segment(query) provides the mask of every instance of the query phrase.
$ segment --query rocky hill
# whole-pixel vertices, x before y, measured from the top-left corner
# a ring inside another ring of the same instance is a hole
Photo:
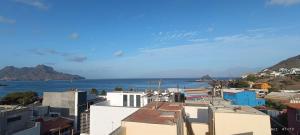
[[[275,70],[275,71],[280,69],[281,68],[300,68],[300,55],[296,56],[295,56],[282,61],[275,65],[267,69]]]
[[[11,80],[9,81],[16,80],[18,81],[23,80],[28,80],[32,81],[39,80],[77,80],[84,79],[86,78],[77,75],[73,75],[59,72],[56,71],[51,67],[43,65],[39,65],[35,67],[29,67],[17,68],[13,66],[8,66],[0,70],[0,80]]]

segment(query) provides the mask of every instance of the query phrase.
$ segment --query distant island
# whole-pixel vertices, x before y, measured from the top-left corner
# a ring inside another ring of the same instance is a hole
[[[53,80],[78,80],[85,79],[85,78],[78,75],[74,75],[58,72],[56,71],[51,67],[44,65],[38,65],[35,67],[27,67],[19,68],[12,66],[7,66],[0,70],[0,80],[9,81],[31,81],[46,80],[44,81]]]

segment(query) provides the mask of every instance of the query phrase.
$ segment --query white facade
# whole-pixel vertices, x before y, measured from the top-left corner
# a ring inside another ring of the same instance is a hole
[[[139,109],[139,108],[122,107],[112,106],[106,106],[92,105],[90,108],[90,135],[107,135],[109,134],[121,126],[121,121],[125,118]]]
[[[114,92],[108,92],[106,97],[108,101],[110,106],[119,106],[136,107],[142,107],[148,104],[148,99],[147,95],[143,92],[128,92],[116,91]]]

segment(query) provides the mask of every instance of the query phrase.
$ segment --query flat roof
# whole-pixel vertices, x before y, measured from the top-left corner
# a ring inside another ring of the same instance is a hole
[[[221,113],[231,113],[246,114],[261,115],[266,115],[266,114],[256,109],[249,106],[243,106],[233,105],[229,105],[227,106],[212,106],[213,110],[218,113],[218,112]]]
[[[3,112],[15,110],[27,108],[23,106],[13,105],[0,105],[0,112]]]
[[[141,94],[146,93],[142,91],[111,91],[106,93],[134,93]]]
[[[181,117],[181,113],[183,109],[183,103],[178,103],[160,102],[152,102],[147,105],[141,108],[140,109],[123,120],[123,121],[132,122],[148,123],[153,124],[162,124],[171,125],[175,124],[179,117]]]
[[[235,89],[223,89],[223,92],[232,93],[236,93],[243,92],[245,90]]]

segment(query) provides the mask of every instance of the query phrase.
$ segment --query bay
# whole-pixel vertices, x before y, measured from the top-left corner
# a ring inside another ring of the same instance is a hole
[[[25,91],[35,91],[41,96],[43,92],[47,91],[49,92],[54,91],[58,92],[59,91],[64,91],[72,89],[76,89],[84,91],[87,91],[95,87],[98,91],[102,90],[111,91],[117,87],[121,87],[126,90],[132,89],[136,91],[143,91],[146,89],[154,89],[158,88],[158,81],[161,80],[161,89],[180,87],[178,88],[191,88],[208,87],[208,83],[198,82],[190,82],[198,78],[162,78],[164,79],[158,78],[150,78],[148,79],[90,79],[84,80],[62,81],[56,81],[52,80],[48,81],[0,81],[0,84],[5,84],[8,86],[0,86],[0,96],[3,96],[10,92]]]

